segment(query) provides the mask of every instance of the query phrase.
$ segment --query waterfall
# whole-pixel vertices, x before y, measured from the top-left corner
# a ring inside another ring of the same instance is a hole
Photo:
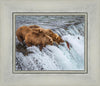
[[[64,21],[62,25],[60,24],[59,26],[60,21],[55,21],[53,22],[57,22],[56,25],[57,26],[53,28],[53,24],[55,23],[50,23],[49,26],[45,26],[45,24],[41,23],[39,23],[40,27],[42,24],[42,27],[48,27],[50,28],[51,26],[51,29],[53,32],[58,34],[65,42],[61,43],[58,45],[48,45],[41,50],[43,51],[40,51],[38,47],[34,46],[25,48],[27,49],[25,50],[32,53],[27,54],[29,55],[24,55],[22,52],[16,51],[16,70],[84,70],[84,22],[77,24],[74,23],[66,27],[65,23]],[[66,40],[70,45],[70,49],[67,47]],[[19,42],[16,37],[16,45],[20,43]],[[52,20],[56,19],[54,18],[56,17],[52,18],[50,19]],[[48,23],[47,19],[45,23]],[[42,16],[41,18],[43,18]]]

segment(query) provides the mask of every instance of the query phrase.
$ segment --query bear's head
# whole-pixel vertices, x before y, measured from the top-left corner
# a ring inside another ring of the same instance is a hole
[[[45,34],[44,37],[46,37],[47,41],[47,45],[53,45],[53,39],[49,36]]]
[[[57,34],[53,32],[51,31],[53,30],[47,29],[46,30],[46,34],[50,36],[53,40],[55,42],[58,44],[61,42],[64,42],[61,37]]]
[[[60,36],[59,35],[56,39],[56,41],[59,45],[61,43],[59,42],[64,42]]]

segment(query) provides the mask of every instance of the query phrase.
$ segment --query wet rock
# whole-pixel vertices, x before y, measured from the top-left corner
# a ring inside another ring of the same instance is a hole
[[[16,45],[16,51],[18,52],[22,52],[24,56],[28,56],[28,54],[34,53],[32,52],[27,50],[27,49],[26,45],[20,44],[20,43]]]

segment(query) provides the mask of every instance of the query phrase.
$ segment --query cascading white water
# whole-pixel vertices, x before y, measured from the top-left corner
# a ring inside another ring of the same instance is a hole
[[[75,24],[73,24],[67,27],[67,28],[63,28],[63,27],[61,27],[64,23],[67,23],[63,21],[64,19],[60,19],[59,21],[54,21],[55,23],[50,23],[49,26],[47,26],[44,23],[41,23],[40,26],[42,26],[42,27],[51,27],[52,31],[58,34],[58,35],[60,35],[64,41],[68,41],[70,45],[70,49],[67,46],[66,42],[64,42],[58,45],[52,45],[52,46],[51,45],[47,45],[46,47],[44,47],[42,51],[39,50],[39,48],[35,46],[32,46],[32,47],[27,47],[27,51],[32,52],[32,53],[28,54],[27,56],[24,56],[22,52],[18,52],[18,51],[16,51],[16,70],[84,70],[84,22],[81,23],[76,25]],[[53,24],[56,24],[57,27],[54,28],[52,28],[53,27]],[[19,42],[16,37],[16,46]],[[54,20],[55,19],[55,17],[50,18],[51,20]],[[62,20],[63,21],[64,22],[59,25],[60,22],[61,22],[60,20]],[[47,23],[49,19],[46,18],[47,20],[44,21]],[[38,17],[37,18],[38,21],[39,21]],[[44,17],[41,17],[41,18],[44,18]],[[37,24],[37,22],[35,24]],[[65,16],[64,16],[65,19]],[[68,20],[67,20],[68,21]],[[50,22],[50,21],[49,21]],[[43,25],[42,24],[43,24]],[[51,25],[52,25],[52,26]],[[17,26],[16,26],[17,27]]]

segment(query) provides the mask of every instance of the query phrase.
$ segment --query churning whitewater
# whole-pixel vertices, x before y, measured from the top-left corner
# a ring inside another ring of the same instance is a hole
[[[43,28],[48,29],[48,28],[52,30],[53,32],[58,34],[65,42],[61,43],[59,45],[53,44],[55,45],[48,45],[41,50],[43,51],[40,51],[38,47],[35,46],[29,47],[24,48],[20,42],[18,40],[16,36],[16,70],[84,70],[84,25],[84,16],[16,16],[16,29],[20,27],[20,26],[27,25],[25,26],[32,25],[38,25]],[[70,48],[67,47],[66,41],[70,44]]]

